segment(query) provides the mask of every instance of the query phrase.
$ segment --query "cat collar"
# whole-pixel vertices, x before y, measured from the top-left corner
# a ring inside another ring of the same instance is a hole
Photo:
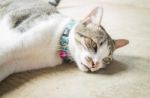
[[[65,28],[62,35],[61,34],[60,43],[60,48],[59,55],[61,59],[65,62],[68,62],[72,60],[70,59],[72,59],[70,55],[68,46],[69,42],[69,34],[71,30],[75,23],[74,19],[73,21],[72,19],[67,26]]]

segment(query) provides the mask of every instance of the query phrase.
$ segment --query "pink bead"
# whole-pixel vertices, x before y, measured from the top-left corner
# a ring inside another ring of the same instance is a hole
[[[60,54],[59,54],[62,59],[63,59],[67,56],[66,52],[62,51],[61,50]]]

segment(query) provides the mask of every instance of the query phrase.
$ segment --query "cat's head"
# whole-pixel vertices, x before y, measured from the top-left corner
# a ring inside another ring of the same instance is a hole
[[[112,61],[112,55],[114,51],[115,50],[128,44],[129,42],[128,40],[124,39],[113,40],[108,34],[104,28],[100,25],[101,17],[101,8],[97,7],[82,21],[76,26],[74,36],[75,44],[74,58],[80,70],[81,69],[83,71],[96,71],[102,68],[103,68]]]

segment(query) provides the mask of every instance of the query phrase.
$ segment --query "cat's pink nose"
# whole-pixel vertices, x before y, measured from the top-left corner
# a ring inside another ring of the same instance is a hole
[[[99,62],[95,61],[97,62],[92,61],[92,68],[94,68],[98,66],[99,64]]]

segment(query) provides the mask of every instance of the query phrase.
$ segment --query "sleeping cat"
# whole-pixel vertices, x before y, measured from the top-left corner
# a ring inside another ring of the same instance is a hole
[[[2,0],[0,3],[0,62],[0,81],[8,76],[13,73],[29,70],[42,68],[47,67],[51,67],[62,64],[64,62],[75,61],[79,69],[85,72],[89,71],[93,72],[105,67],[105,65],[109,64],[112,60],[112,55],[115,50],[128,44],[128,40],[124,39],[113,40],[108,34],[104,28],[100,25],[101,17],[101,8],[99,7],[95,8],[86,18],[80,21],[77,21],[70,18],[61,14],[56,10],[56,6],[57,6],[60,0],[50,0],[49,3],[42,0]]]

